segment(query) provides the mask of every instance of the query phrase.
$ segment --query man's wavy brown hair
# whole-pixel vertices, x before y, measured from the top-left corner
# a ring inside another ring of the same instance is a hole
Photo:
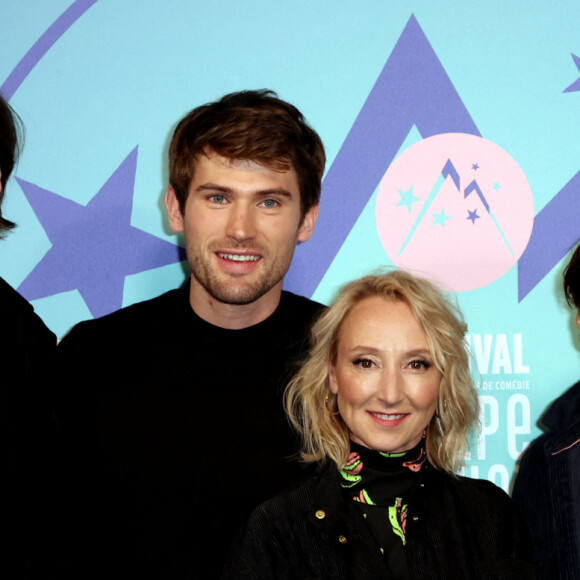
[[[311,207],[318,205],[325,163],[325,153],[321,139],[309,125],[296,107],[278,98],[274,92],[267,90],[232,92],[215,102],[195,108],[181,120],[175,129],[169,151],[170,184],[174,189],[183,214],[195,168],[195,163],[199,156],[214,153],[232,160],[254,161],[276,171],[285,171],[293,168],[297,173],[300,189],[302,218]]]

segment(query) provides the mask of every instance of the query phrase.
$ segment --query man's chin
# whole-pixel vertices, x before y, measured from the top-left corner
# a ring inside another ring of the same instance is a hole
[[[241,306],[254,303],[267,293],[272,288],[271,286],[249,287],[237,287],[231,284],[225,284],[219,287],[211,286],[205,288],[209,295],[216,300],[224,304]]]
[[[282,279],[280,275],[268,277],[254,276],[252,280],[247,276],[243,277],[227,276],[220,276],[214,273],[205,277],[199,277],[192,273],[193,277],[211,298],[224,304],[241,306],[251,304],[257,301],[278,285]]]

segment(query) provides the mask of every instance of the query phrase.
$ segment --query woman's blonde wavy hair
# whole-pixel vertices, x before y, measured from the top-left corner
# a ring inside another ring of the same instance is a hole
[[[353,307],[365,299],[376,296],[406,303],[424,330],[434,364],[442,374],[436,409],[427,431],[426,448],[429,461],[437,468],[455,474],[462,465],[465,454],[468,434],[478,424],[478,397],[470,374],[468,353],[465,342],[466,325],[458,308],[428,281],[401,270],[396,270],[385,274],[368,276],[350,283],[344,287],[335,303],[325,311],[314,325],[311,332],[311,348],[304,364],[289,384],[285,393],[285,405],[289,420],[302,437],[302,459],[307,462],[334,461],[339,468],[346,463],[350,450],[349,430],[337,411],[336,396],[329,391],[329,368],[336,363],[337,350],[342,324]]]

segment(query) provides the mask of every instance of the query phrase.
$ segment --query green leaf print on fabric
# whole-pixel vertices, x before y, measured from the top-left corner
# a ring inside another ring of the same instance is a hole
[[[403,505],[403,501],[402,498],[396,498],[394,506],[389,506],[388,510],[389,514],[389,519],[394,533],[401,538],[403,545],[406,545],[406,528],[408,508],[407,504]]]
[[[340,485],[344,488],[348,488],[352,487],[361,481],[362,477],[359,475],[364,463],[360,458],[359,454],[355,452],[351,452],[347,462],[340,471],[340,473],[344,480]]]

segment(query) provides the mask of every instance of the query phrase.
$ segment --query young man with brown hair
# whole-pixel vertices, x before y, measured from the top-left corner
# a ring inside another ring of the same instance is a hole
[[[186,286],[102,318],[76,325],[58,348],[64,388],[59,405],[59,419],[75,465],[68,484],[76,506],[70,526],[77,526],[73,571],[81,577],[106,577],[110,574],[139,578],[217,578],[235,531],[255,505],[300,477],[300,469],[292,458],[296,441],[283,415],[282,392],[294,364],[305,348],[309,326],[322,306],[281,289],[296,243],[308,240],[316,222],[325,155],[319,136],[309,127],[298,110],[269,91],[243,91],[193,110],[177,125],[170,148],[170,182],[165,199],[171,227],[184,235],[191,276]]]

